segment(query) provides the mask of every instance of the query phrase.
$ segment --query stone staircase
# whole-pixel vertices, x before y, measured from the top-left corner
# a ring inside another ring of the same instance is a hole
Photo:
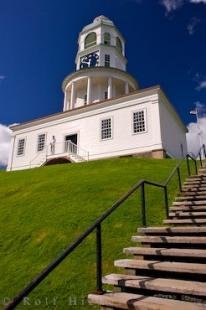
[[[124,269],[124,274],[112,274],[108,275],[103,278],[103,283],[114,287],[112,292],[105,292],[103,295],[93,294],[88,295],[89,303],[100,305],[103,310],[109,309],[158,310],[206,310],[206,168],[201,168],[198,175],[189,177],[184,184],[181,193],[170,208],[169,218],[164,220],[164,224],[172,226],[140,228],[137,236],[133,236],[132,240],[137,246],[124,249],[124,253],[131,256],[128,258],[115,261],[114,266]]]

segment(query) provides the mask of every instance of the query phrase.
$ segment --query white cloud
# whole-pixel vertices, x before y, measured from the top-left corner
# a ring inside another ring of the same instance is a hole
[[[193,153],[191,154],[197,155],[198,152],[201,144],[206,144],[206,117],[202,117],[201,119],[200,117],[198,124],[196,123],[190,123],[187,127],[188,129],[187,138],[188,152]]]
[[[196,102],[195,103],[195,109],[198,114],[198,123],[196,122],[191,122],[187,127],[188,129],[187,138],[188,152],[193,153],[191,154],[197,155],[201,145],[204,144],[206,145],[206,105],[203,104],[198,101]]]
[[[196,4],[201,3],[206,4],[206,0],[190,0],[191,3],[195,3]]]
[[[195,17],[193,17],[190,21],[190,22],[187,26],[188,33],[191,35],[192,35],[194,34],[198,24],[200,23],[200,19],[199,19]]]
[[[184,4],[184,0],[161,0],[161,2],[160,2],[165,8],[167,13],[169,13],[179,8]]]
[[[198,82],[198,86],[195,88],[200,91],[201,90],[206,89],[206,80],[203,80]]]
[[[206,0],[161,0],[160,3],[162,5],[165,7],[166,11],[167,14],[180,8],[185,4],[187,3],[198,4],[206,4]]]
[[[205,144],[206,144],[206,117],[202,117],[204,118],[200,118],[198,124],[196,123],[191,123],[187,126],[188,130],[187,137],[187,142],[188,152],[193,153],[191,154],[197,155],[198,152],[200,148],[200,145]]]
[[[0,165],[4,165],[5,166],[7,165],[9,152],[10,146],[11,135],[11,131],[8,127],[1,124],[0,125]]]

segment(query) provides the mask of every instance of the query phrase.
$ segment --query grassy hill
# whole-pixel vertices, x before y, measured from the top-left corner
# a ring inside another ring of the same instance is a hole
[[[155,181],[164,181],[177,162],[173,160],[160,160],[129,158],[123,158],[76,164],[51,166],[37,169],[7,173],[0,170],[0,199],[1,203],[0,212],[0,246],[1,250],[0,271],[1,284],[0,289],[0,300],[2,305],[4,298],[11,298],[20,290],[38,273],[59,254],[62,250],[91,224],[102,212],[108,208],[137,181],[144,178]],[[25,306],[21,305],[17,309],[56,309],[61,310],[68,309],[91,309],[86,303],[87,293],[95,290],[95,238],[93,234],[43,282],[29,297]],[[122,248],[131,245],[130,238],[141,225],[141,214],[138,194],[136,193],[103,224],[103,247],[104,273],[114,272],[113,260],[123,257]],[[147,212],[149,225],[160,225],[164,216],[163,197],[160,189],[151,189],[149,193],[149,197],[147,201]],[[170,187],[170,199],[174,198],[176,190],[173,182]]]

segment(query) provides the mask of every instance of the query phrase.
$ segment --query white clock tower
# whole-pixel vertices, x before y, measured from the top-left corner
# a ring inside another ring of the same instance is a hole
[[[104,16],[100,16],[95,18],[93,22],[85,27],[84,27],[79,36],[79,46],[76,58],[76,71],[65,78],[62,87],[65,95],[64,100],[64,111],[74,109],[82,106],[125,95],[137,89],[138,89],[138,83],[133,77],[126,72],[126,67],[127,61],[125,57],[125,42],[123,37],[111,20]]]
[[[99,16],[90,24],[83,28],[79,35],[76,59],[76,71],[67,76],[64,80],[62,86],[64,94],[64,105],[63,112],[58,113],[17,125],[12,126],[12,145],[7,170],[14,170],[25,169],[58,163],[77,162],[123,156],[142,156],[158,158],[163,158],[166,154],[171,157],[178,158],[184,157],[187,152],[186,139],[186,128],[165,94],[158,85],[140,90],[136,80],[126,72],[125,42],[123,37],[111,20],[104,16]]]
[[[117,68],[121,70],[126,70],[126,65],[127,61],[125,57],[125,42],[123,37],[116,27],[114,26],[113,22],[104,16],[100,16],[94,19],[93,23],[83,28],[83,29],[79,36],[79,47],[76,59],[76,69],[78,70],[84,68],[99,66],[104,67],[110,67]]]

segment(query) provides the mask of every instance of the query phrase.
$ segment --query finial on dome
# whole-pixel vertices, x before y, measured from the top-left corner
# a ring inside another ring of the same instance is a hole
[[[99,15],[101,16],[96,17],[93,22],[97,22],[103,20],[111,21],[110,20],[110,19],[103,15]]]

